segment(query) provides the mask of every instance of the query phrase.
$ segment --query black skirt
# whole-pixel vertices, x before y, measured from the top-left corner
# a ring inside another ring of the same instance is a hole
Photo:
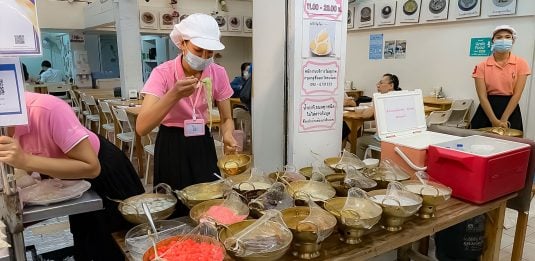
[[[144,193],[144,188],[132,164],[125,154],[113,144],[103,137],[99,135],[100,147],[98,157],[101,167],[101,173],[96,179],[87,179],[91,184],[91,189],[95,191],[102,199],[104,209],[99,211],[85,213],[69,216],[71,231],[73,235],[75,260],[124,260],[124,256],[111,236],[112,232],[129,229],[133,225],[125,221],[118,209],[118,204],[107,198],[123,200],[129,197]]]
[[[507,106],[508,103],[512,96],[489,95],[488,99],[495,115],[499,119],[500,119]],[[492,127],[492,124],[480,105],[479,105],[471,121],[471,128],[476,129],[488,127]],[[519,130],[523,131],[522,115],[518,104],[510,116],[508,120],[511,123],[510,128]]]
[[[165,183],[169,185],[174,189],[182,189],[188,186],[199,183],[215,181],[217,179],[212,173],[221,174],[217,165],[217,157],[213,138],[208,128],[205,126],[205,135],[201,136],[185,137],[183,128],[175,127],[170,127],[161,125],[155,143],[154,166],[154,184]],[[189,209],[179,202],[176,207],[176,210],[173,216],[183,216],[188,215]]]

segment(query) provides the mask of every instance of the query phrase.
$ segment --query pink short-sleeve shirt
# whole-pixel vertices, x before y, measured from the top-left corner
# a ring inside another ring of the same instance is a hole
[[[484,78],[486,87],[488,95],[502,95],[509,96],[513,94],[513,91],[519,76],[524,75],[529,75],[531,74],[529,66],[526,61],[516,55],[510,54],[508,62],[502,67],[496,63],[496,61],[492,55],[485,60],[476,65],[472,74],[472,78]]]
[[[178,56],[176,59],[168,61],[158,66],[152,71],[150,76],[141,92],[141,93],[153,95],[160,98],[166,93],[173,88],[178,79],[184,79],[185,75],[181,63],[181,56]],[[200,92],[196,106],[196,111],[197,117],[203,117],[206,123],[208,120],[208,107],[204,87],[198,89],[188,98],[180,99],[171,109],[161,122],[164,126],[183,127],[185,120],[192,119],[193,115],[193,104],[198,92]],[[201,80],[207,77],[211,78],[212,84],[212,96],[214,101],[221,101],[230,98],[233,93],[226,71],[222,66],[212,63],[202,73]]]
[[[25,92],[26,105],[28,112],[28,125],[20,125],[15,127],[14,138],[18,140],[23,150],[28,153],[41,156],[55,158],[64,158],[69,151],[80,142],[87,138],[90,142],[93,149],[98,156],[100,145],[98,136],[84,127],[80,122],[70,106],[62,100],[56,97],[49,95]]]

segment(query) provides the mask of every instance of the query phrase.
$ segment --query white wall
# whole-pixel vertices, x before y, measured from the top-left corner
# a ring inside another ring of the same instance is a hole
[[[429,94],[433,87],[443,86],[445,94],[453,98],[471,98],[478,103],[473,81],[471,74],[475,65],[487,57],[469,57],[470,39],[476,37],[491,37],[491,33],[495,26],[502,24],[510,24],[518,31],[519,37],[514,46],[513,53],[527,60],[529,64],[533,66],[535,43],[535,35],[534,31],[535,23],[535,1],[518,1],[517,16],[511,16],[489,19],[481,18],[470,20],[454,21],[454,18],[449,18],[452,22],[381,28],[375,28],[348,32],[346,68],[346,80],[352,80],[358,88],[364,90],[365,95],[371,96],[376,90],[375,84],[385,72],[392,73],[398,75],[400,79],[400,87],[404,89],[422,89],[424,94]],[[384,40],[407,40],[407,50],[406,59],[368,60],[369,34],[384,34]],[[524,114],[524,126],[532,126],[527,131],[526,137],[535,137],[535,113],[527,117],[528,112],[527,103],[532,82],[529,78],[521,102],[521,109]],[[482,13],[487,14],[489,1],[483,1]],[[450,16],[456,10],[455,6],[450,6]],[[532,98],[531,103],[535,102],[535,94],[531,94]]]
[[[217,58],[216,61],[219,64],[225,67],[231,81],[235,76],[241,76],[240,67],[243,62],[252,62],[252,38],[246,37],[237,37],[227,36],[221,38],[222,43],[224,44],[226,48],[218,53],[220,53],[222,58]]]
[[[84,2],[77,2],[69,3],[66,1],[44,0],[37,1],[37,12],[40,29],[85,29],[84,8],[88,6],[88,4]]]
[[[254,166],[265,171],[272,171],[284,165],[285,119],[285,106],[284,98],[286,61],[283,51],[286,47],[285,37],[286,31],[285,17],[286,13],[286,0],[273,0],[263,1],[255,1],[253,15],[258,21],[270,21],[262,23],[253,23],[253,58],[254,62],[253,69],[252,111]]]

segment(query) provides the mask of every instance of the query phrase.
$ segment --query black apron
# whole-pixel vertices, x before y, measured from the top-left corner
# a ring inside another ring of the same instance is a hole
[[[212,173],[221,174],[217,165],[217,155],[215,149],[214,141],[209,129],[205,126],[205,135],[201,136],[185,137],[183,128],[160,125],[159,131],[155,143],[154,166],[154,184],[165,183],[171,186],[174,190],[181,189],[194,184],[214,181],[218,179]],[[179,201],[176,206],[176,210],[172,217],[185,216],[189,214],[189,209]]]
[[[497,118],[500,119],[507,106],[508,103],[512,96],[489,95],[488,98],[489,102],[494,113]],[[476,129],[488,127],[492,127],[492,124],[485,113],[480,105],[479,105],[471,121],[471,128]],[[510,128],[519,130],[523,131],[522,115],[518,104],[508,119],[510,123]]]
[[[120,260],[124,260],[124,256],[117,245],[112,238],[111,233],[131,228],[133,225],[126,221],[118,210],[118,204],[107,199],[109,198],[123,200],[129,197],[145,193],[144,188],[130,160],[124,153],[102,136],[98,136],[100,141],[100,149],[98,155],[101,167],[101,173],[96,179],[87,179],[91,184],[91,189],[95,191],[102,199],[104,209],[99,211],[85,213],[69,216],[69,220],[74,242],[74,257],[76,261],[93,260],[97,261]]]

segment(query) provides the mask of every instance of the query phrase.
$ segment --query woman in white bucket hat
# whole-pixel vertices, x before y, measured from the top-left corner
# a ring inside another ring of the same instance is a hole
[[[229,100],[233,93],[227,74],[224,68],[213,62],[214,51],[222,50],[226,47],[220,42],[220,33],[218,24],[213,17],[205,14],[192,14],[175,26],[170,36],[174,44],[181,50],[181,54],[175,59],[165,62],[154,69],[141,92],[145,97],[137,120],[136,129],[140,135],[145,135],[155,128],[159,126],[159,130],[155,144],[154,165],[154,184],[161,183],[167,183],[174,189],[180,189],[193,184],[213,181],[217,178],[212,173],[219,173],[214,142],[209,128],[211,117],[211,106],[214,100],[218,108],[221,121],[221,131],[227,152],[236,149],[236,142],[232,135],[234,129]],[[177,207],[176,215],[184,215],[188,214],[188,209],[183,205]]]

